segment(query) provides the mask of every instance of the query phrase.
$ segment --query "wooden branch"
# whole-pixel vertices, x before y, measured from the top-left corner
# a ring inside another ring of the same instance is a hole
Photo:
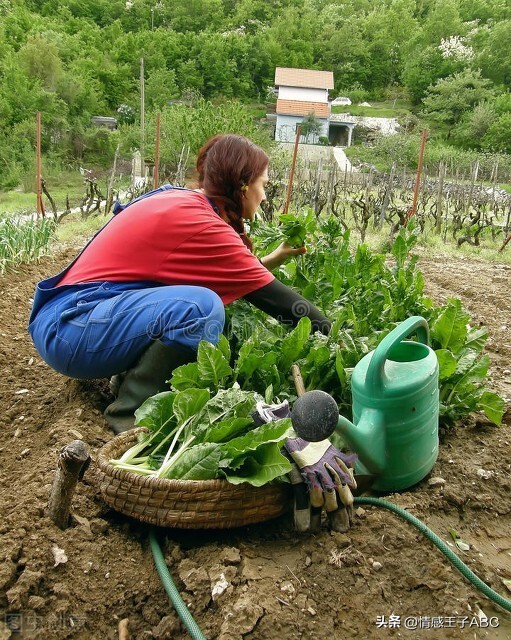
[[[118,636],[119,640],[129,640],[129,631],[128,627],[129,619],[127,618],[123,618],[125,619],[120,620],[118,624]]]
[[[502,245],[499,249],[499,252],[502,252],[511,239],[511,232],[504,241]]]
[[[76,485],[79,480],[81,480],[86,470],[90,463],[90,456],[86,444],[80,440],[74,440],[60,450],[58,463],[49,499],[47,510],[48,515],[55,524],[61,529],[65,529],[69,526],[70,507]]]
[[[41,178],[41,188],[43,192],[48,199],[55,219],[57,218],[57,208],[55,203],[48,190],[47,185],[45,180]]]

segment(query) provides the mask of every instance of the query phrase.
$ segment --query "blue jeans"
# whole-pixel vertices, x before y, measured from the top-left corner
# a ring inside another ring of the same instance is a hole
[[[28,328],[39,354],[55,370],[70,377],[81,378],[108,377],[131,368],[153,341],[160,340],[179,349],[196,351],[201,340],[216,343],[223,329],[225,316],[223,303],[217,294],[206,288],[194,286],[160,286],[153,283],[126,283],[104,282],[65,286],[61,290],[53,288],[51,297],[33,314]]]

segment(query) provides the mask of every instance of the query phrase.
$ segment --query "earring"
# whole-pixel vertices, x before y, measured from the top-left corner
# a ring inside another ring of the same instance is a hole
[[[242,192],[246,192],[248,189],[248,185],[244,184],[245,185],[242,185],[240,189]]]

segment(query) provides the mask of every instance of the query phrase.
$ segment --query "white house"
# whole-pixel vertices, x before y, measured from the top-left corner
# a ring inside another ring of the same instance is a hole
[[[316,142],[320,136],[329,137],[329,126],[330,108],[328,100],[328,91],[334,87],[333,73],[329,71],[322,71],[292,68],[277,67],[275,74],[275,85],[278,90],[276,110],[277,119],[275,133],[275,139],[279,141],[291,142],[295,140],[297,125],[302,123],[303,119],[312,112],[322,125],[319,135],[313,141],[312,137],[309,142]]]

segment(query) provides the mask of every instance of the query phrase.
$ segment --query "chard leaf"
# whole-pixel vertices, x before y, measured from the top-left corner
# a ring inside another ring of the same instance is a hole
[[[455,354],[464,346],[467,336],[467,324],[469,320],[469,314],[462,309],[460,300],[454,299],[450,299],[448,304],[433,324],[431,328],[432,337],[439,342],[442,348],[449,349]]]
[[[170,391],[166,391],[148,398],[135,412],[135,425],[146,427],[156,433],[164,424],[168,423],[168,432],[175,424],[175,420],[173,417],[173,406],[177,393]]]
[[[234,470],[228,469],[222,469],[227,480],[234,484],[238,484],[246,482],[254,486],[259,487],[271,481],[280,476],[287,474],[291,469],[291,464],[287,458],[281,453],[280,446],[276,443],[268,443],[262,445],[254,452],[249,456],[244,458],[242,465],[233,464]]]
[[[194,426],[201,425],[208,427],[214,423],[233,417],[241,417],[246,418],[250,416],[254,410],[257,400],[261,397],[253,392],[246,391],[233,387],[229,389],[222,389],[205,404],[203,408],[195,418],[194,422]]]
[[[254,347],[252,343],[246,343],[247,345],[245,349],[240,350],[240,354],[237,365],[236,372],[237,376],[241,376],[247,381],[257,369],[265,370],[270,368],[277,361],[277,353],[274,351],[263,351]]]
[[[458,362],[457,377],[460,371],[462,374],[456,381],[446,400],[449,402],[456,398],[460,404],[465,403],[472,411],[477,405],[478,399],[475,394],[478,385],[483,382],[490,364],[490,358],[486,355],[477,360],[477,355],[473,353],[468,353]]]
[[[302,317],[295,328],[283,339],[280,347],[281,353],[278,364],[279,371],[288,372],[294,362],[301,357],[305,345],[311,332],[312,323],[309,317]]]
[[[221,466],[228,466],[230,462],[238,457],[255,450],[260,446],[271,442],[280,443],[288,436],[292,429],[290,417],[283,419],[263,424],[244,435],[233,439],[227,442],[222,445],[222,459]]]
[[[457,361],[451,352],[447,349],[440,349],[435,351],[438,360],[439,366],[439,376],[440,380],[448,378],[455,373],[457,366]]]
[[[344,363],[343,359],[340,352],[337,352],[335,359],[335,367],[338,378],[341,385],[346,385],[346,375]]]
[[[204,434],[203,439],[204,442],[211,442],[220,443],[230,439],[236,436],[248,426],[254,423],[252,417],[232,417],[214,424],[207,428]]]
[[[495,393],[487,391],[484,391],[482,394],[478,404],[478,407],[483,410],[488,419],[497,425],[501,425],[505,407],[505,400]]]
[[[228,340],[224,334],[221,333],[219,341],[216,346],[221,352],[224,357],[229,364],[231,356],[231,351]]]
[[[481,352],[485,345],[488,337],[488,329],[485,327],[481,327],[479,328],[470,330],[465,345],[466,348],[474,350],[479,353]]]
[[[176,461],[165,473],[162,477],[186,480],[204,480],[215,479],[218,475],[218,468],[221,454],[220,445],[213,443],[201,443],[186,449],[180,457]]]
[[[405,239],[402,234],[396,235],[396,237],[392,246],[392,253],[396,260],[398,267],[402,267],[404,263],[408,254],[408,247]]]
[[[215,390],[219,387],[221,381],[228,376],[232,374],[232,369],[226,359],[221,350],[214,345],[202,340],[199,344],[197,359],[199,375],[202,382],[213,386]]]
[[[200,376],[197,362],[186,364],[174,369],[173,374],[170,380],[170,383],[172,387],[178,390],[184,390],[190,388],[200,388],[204,386],[200,380]]]
[[[173,409],[179,426],[201,411],[210,398],[210,392],[206,389],[187,389],[177,393],[174,402]]]
[[[462,379],[463,383],[472,382],[478,383],[483,381],[485,378],[490,365],[490,359],[488,355],[484,355],[480,358],[476,353],[471,352],[466,354],[458,361],[457,374],[461,373],[463,375]]]

